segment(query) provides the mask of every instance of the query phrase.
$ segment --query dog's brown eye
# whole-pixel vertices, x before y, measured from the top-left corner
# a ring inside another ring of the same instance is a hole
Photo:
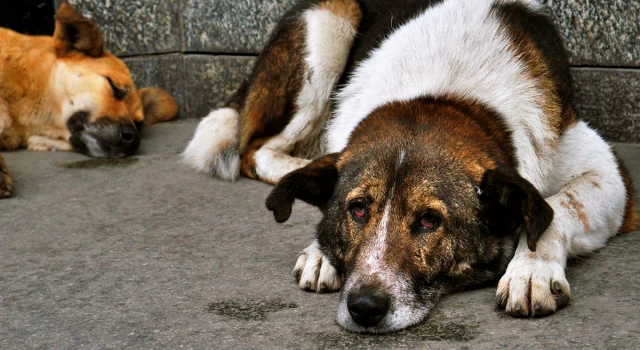
[[[356,207],[355,205],[352,209],[353,214],[358,217],[364,217],[366,213],[366,209],[362,206],[358,205]]]
[[[441,217],[436,213],[432,212],[428,212],[424,214],[420,217],[419,227],[421,231],[432,232],[438,229],[441,223]]]
[[[128,93],[128,88],[121,88],[116,85],[115,84],[110,77],[106,77],[107,81],[108,81],[113,92],[113,97],[120,101],[121,101],[125,99]]]

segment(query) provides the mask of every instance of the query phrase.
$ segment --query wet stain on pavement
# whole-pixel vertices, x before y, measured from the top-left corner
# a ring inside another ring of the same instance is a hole
[[[294,303],[288,303],[278,299],[272,300],[233,299],[209,304],[206,309],[207,312],[242,320],[249,321],[261,321],[265,320],[268,313],[276,312],[286,309],[293,309],[298,307],[298,305]]]
[[[454,323],[436,324],[438,323],[425,323],[396,333],[376,335],[366,334],[357,334],[344,331],[339,333],[319,334],[316,338],[320,349],[374,347],[378,346],[430,341],[442,341],[465,342],[475,339],[478,334],[477,326]]]
[[[140,159],[133,157],[128,157],[126,158],[94,158],[86,160],[64,163],[61,167],[68,169],[91,169],[107,167],[125,167],[130,166],[138,162]]]

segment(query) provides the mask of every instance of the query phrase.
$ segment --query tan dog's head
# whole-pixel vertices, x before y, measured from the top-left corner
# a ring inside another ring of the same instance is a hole
[[[103,48],[103,40],[99,28],[95,23],[81,15],[70,5],[63,3],[57,13],[54,37],[55,52],[57,59],[53,74],[56,95],[62,100],[61,117],[71,134],[70,141],[75,150],[96,157],[120,157],[129,155],[138,149],[140,141],[139,134],[142,126],[174,118],[178,111],[177,103],[168,93],[156,88],[136,89],[128,69],[123,62]]]
[[[267,204],[278,222],[286,221],[291,213],[293,201],[298,198],[323,209],[323,217],[318,226],[317,238],[324,253],[341,273],[344,281],[337,320],[346,329],[361,332],[389,332],[415,324],[424,318],[443,294],[488,282],[500,276],[513,254],[518,236],[522,231],[533,251],[539,237],[551,222],[553,211],[534,187],[512,170],[514,161],[491,152],[508,144],[509,134],[475,121],[484,117],[487,121],[500,119],[495,115],[478,109],[475,105],[427,98],[410,102],[389,104],[375,111],[355,129],[344,152],[325,156],[285,176],[268,197]]]

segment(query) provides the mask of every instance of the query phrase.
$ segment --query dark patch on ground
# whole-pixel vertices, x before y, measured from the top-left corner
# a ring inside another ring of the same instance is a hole
[[[319,334],[317,337],[317,342],[322,349],[345,348],[367,348],[373,346],[406,344],[407,343],[430,341],[442,341],[465,342],[475,339],[478,334],[477,326],[454,323],[439,324],[435,323],[426,323],[398,332],[389,334],[375,335],[358,334],[345,332],[326,334]]]
[[[272,300],[233,299],[209,304],[206,309],[207,312],[242,320],[249,321],[261,321],[265,320],[268,313],[275,312],[286,309],[293,309],[298,307],[298,305],[294,303],[287,303],[278,299]]]
[[[134,164],[140,160],[134,157],[128,157],[126,158],[94,158],[86,160],[66,163],[61,165],[63,168],[72,169],[92,169],[106,167],[125,167],[130,166]]]

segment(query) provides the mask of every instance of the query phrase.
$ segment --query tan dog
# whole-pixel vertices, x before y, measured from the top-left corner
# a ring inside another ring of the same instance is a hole
[[[139,146],[139,131],[142,126],[174,118],[178,112],[177,102],[164,91],[156,88],[136,89],[128,69],[122,61],[103,49],[103,41],[99,28],[95,23],[81,15],[70,5],[63,3],[55,16],[56,25],[53,37],[23,35],[0,27],[0,125],[0,151],[9,151],[24,148],[37,151],[58,150],[73,150],[95,157],[122,157],[132,154]],[[11,180],[4,162],[0,155],[0,199],[11,195]]]

